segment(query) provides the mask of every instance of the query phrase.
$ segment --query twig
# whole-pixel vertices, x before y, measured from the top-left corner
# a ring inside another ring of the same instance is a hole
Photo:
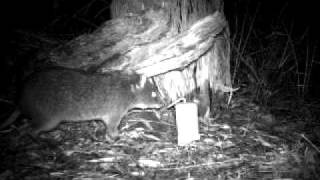
[[[318,153],[320,153],[320,149],[309,140],[304,134],[300,134],[300,136],[308,142]]]

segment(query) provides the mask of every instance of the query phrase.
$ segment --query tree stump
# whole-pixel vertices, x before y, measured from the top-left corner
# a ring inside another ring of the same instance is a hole
[[[231,86],[229,58],[230,54],[228,25],[225,19],[222,9],[222,3],[218,0],[209,1],[203,0],[198,1],[194,0],[189,1],[185,0],[120,0],[112,2],[111,11],[113,19],[104,23],[97,30],[90,34],[85,34],[51,51],[47,58],[51,64],[94,72],[107,72],[116,70],[127,71],[133,71],[154,79],[163,97],[168,103],[182,97],[192,100],[199,99],[200,112],[204,113],[217,98],[224,98],[223,92],[229,91]]]
[[[206,52],[200,51],[201,48],[194,48],[193,55],[199,57],[187,66],[182,66],[176,70],[165,73],[154,77],[154,79],[167,101],[172,101],[180,97],[185,97],[189,100],[199,99],[200,115],[211,107],[217,105],[225,96],[224,92],[232,91],[230,72],[230,53],[229,28],[226,22],[221,23],[219,17],[212,22],[219,28],[211,34],[214,40],[205,42],[206,47],[210,47]],[[170,20],[168,26],[170,29],[166,36],[172,37],[179,36],[188,31],[207,16],[218,13],[220,18],[224,19],[223,10],[223,0],[136,0],[132,1],[128,0],[121,0],[117,1],[113,1],[111,7],[111,13],[113,18],[121,17],[128,12],[133,12],[146,11],[150,9],[162,9],[166,11]],[[176,61],[188,61],[182,57],[178,57]],[[201,46],[199,43],[195,45]],[[213,28],[208,26],[208,28]]]

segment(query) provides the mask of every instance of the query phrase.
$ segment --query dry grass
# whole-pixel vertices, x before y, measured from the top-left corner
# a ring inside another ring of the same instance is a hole
[[[289,26],[285,23],[285,19],[276,20],[274,24],[264,24],[256,25],[256,20],[259,13],[259,5],[254,12],[246,12],[247,14],[240,19],[235,18],[232,22],[234,22],[233,27],[232,45],[233,55],[231,61],[233,65],[233,83],[244,87],[243,90],[251,94],[252,98],[257,102],[264,105],[270,105],[276,100],[290,98],[291,95],[296,98],[303,98],[307,96],[311,87],[311,83],[310,79],[313,68],[318,63],[315,56],[316,50],[305,31],[300,35],[296,33],[292,22]],[[262,25],[269,28],[262,27]]]

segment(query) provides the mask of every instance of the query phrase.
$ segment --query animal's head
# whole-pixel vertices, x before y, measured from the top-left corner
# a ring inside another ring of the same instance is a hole
[[[141,75],[139,82],[133,85],[131,85],[131,91],[135,94],[136,100],[136,102],[135,107],[138,108],[146,109],[147,108],[160,108],[162,105],[162,101],[159,94],[158,90],[156,86],[152,81],[151,79],[147,79],[146,77],[142,76]]]

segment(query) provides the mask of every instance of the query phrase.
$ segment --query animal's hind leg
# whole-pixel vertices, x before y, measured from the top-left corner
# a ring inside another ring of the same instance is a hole
[[[49,131],[53,129],[58,126],[58,124],[61,122],[58,120],[53,119],[49,120],[45,120],[43,117],[41,120],[37,120],[34,122],[40,122],[36,124],[34,124],[34,125],[32,133],[33,135],[37,136],[40,134],[38,133]]]
[[[39,133],[49,131],[53,129],[58,125],[60,121],[51,120],[49,121],[44,121],[44,119],[41,119],[41,121],[34,121],[37,122],[43,122],[41,123],[33,124],[33,129],[29,134],[29,135],[33,141],[37,143],[38,145],[42,145],[46,146],[50,148],[54,148],[58,147],[58,143],[54,140],[53,139],[43,138],[39,137]]]

